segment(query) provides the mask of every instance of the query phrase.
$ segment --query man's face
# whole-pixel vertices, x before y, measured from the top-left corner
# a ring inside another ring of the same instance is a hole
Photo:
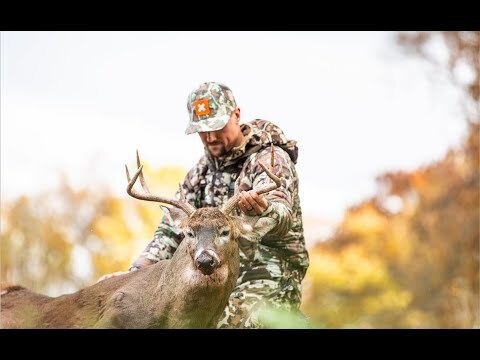
[[[240,145],[241,141],[243,137],[238,122],[238,115],[236,111],[234,111],[226,125],[222,129],[215,131],[203,132],[199,132],[200,138],[210,154],[214,157],[223,157],[234,147]]]

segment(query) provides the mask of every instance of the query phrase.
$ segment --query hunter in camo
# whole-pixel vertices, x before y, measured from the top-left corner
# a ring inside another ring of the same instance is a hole
[[[221,206],[235,193],[249,190],[261,183],[271,181],[257,162],[268,164],[270,160],[270,144],[274,143],[275,159],[274,173],[282,173],[282,187],[264,195],[270,206],[261,214],[278,220],[277,226],[256,243],[240,244],[240,274],[223,315],[217,326],[219,328],[258,328],[263,327],[259,317],[266,306],[298,312],[301,301],[301,284],[309,264],[309,259],[304,240],[302,218],[298,189],[298,179],[294,164],[297,160],[298,149],[295,141],[287,139],[280,128],[269,121],[257,119],[240,125],[245,139],[241,146],[235,147],[223,158],[213,158],[207,150],[197,163],[187,174],[182,185],[182,190],[187,201],[195,207]],[[130,268],[131,271],[160,260],[170,258],[183,238],[182,232],[169,222],[169,217],[164,215],[151,241]],[[231,92],[225,96],[225,86],[216,83],[209,89],[207,84],[199,89],[204,93],[221,88],[214,97],[224,96],[223,101],[231,101],[232,106],[236,106]],[[192,114],[193,110],[189,106],[190,122],[187,132],[197,132],[200,125],[209,132],[207,124],[198,121]],[[196,97],[189,97],[188,104],[192,104]],[[215,129],[221,128],[225,125],[214,124]],[[176,198],[180,200],[180,193],[176,192]]]

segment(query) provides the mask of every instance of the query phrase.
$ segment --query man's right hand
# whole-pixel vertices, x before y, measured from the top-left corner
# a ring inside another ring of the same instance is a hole
[[[120,271],[116,272],[104,275],[97,280],[97,283],[106,279],[116,276],[122,275],[127,273],[130,271]]]

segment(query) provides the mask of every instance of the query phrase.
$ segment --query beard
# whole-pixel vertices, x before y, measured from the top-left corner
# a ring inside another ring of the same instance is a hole
[[[217,157],[217,158],[225,156],[227,152],[226,148],[224,144],[219,142],[209,144],[207,143],[206,147],[208,151],[213,157]]]

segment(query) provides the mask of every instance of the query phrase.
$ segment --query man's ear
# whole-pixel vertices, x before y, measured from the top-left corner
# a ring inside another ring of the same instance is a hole
[[[178,229],[182,228],[181,227],[182,222],[187,219],[187,214],[182,210],[176,207],[168,207],[163,205],[159,205],[162,209],[164,215],[167,219],[168,224],[172,225],[173,226]]]
[[[239,124],[240,118],[240,112],[241,112],[239,107],[238,107],[234,110],[235,116],[236,114],[235,123],[238,124]]]

